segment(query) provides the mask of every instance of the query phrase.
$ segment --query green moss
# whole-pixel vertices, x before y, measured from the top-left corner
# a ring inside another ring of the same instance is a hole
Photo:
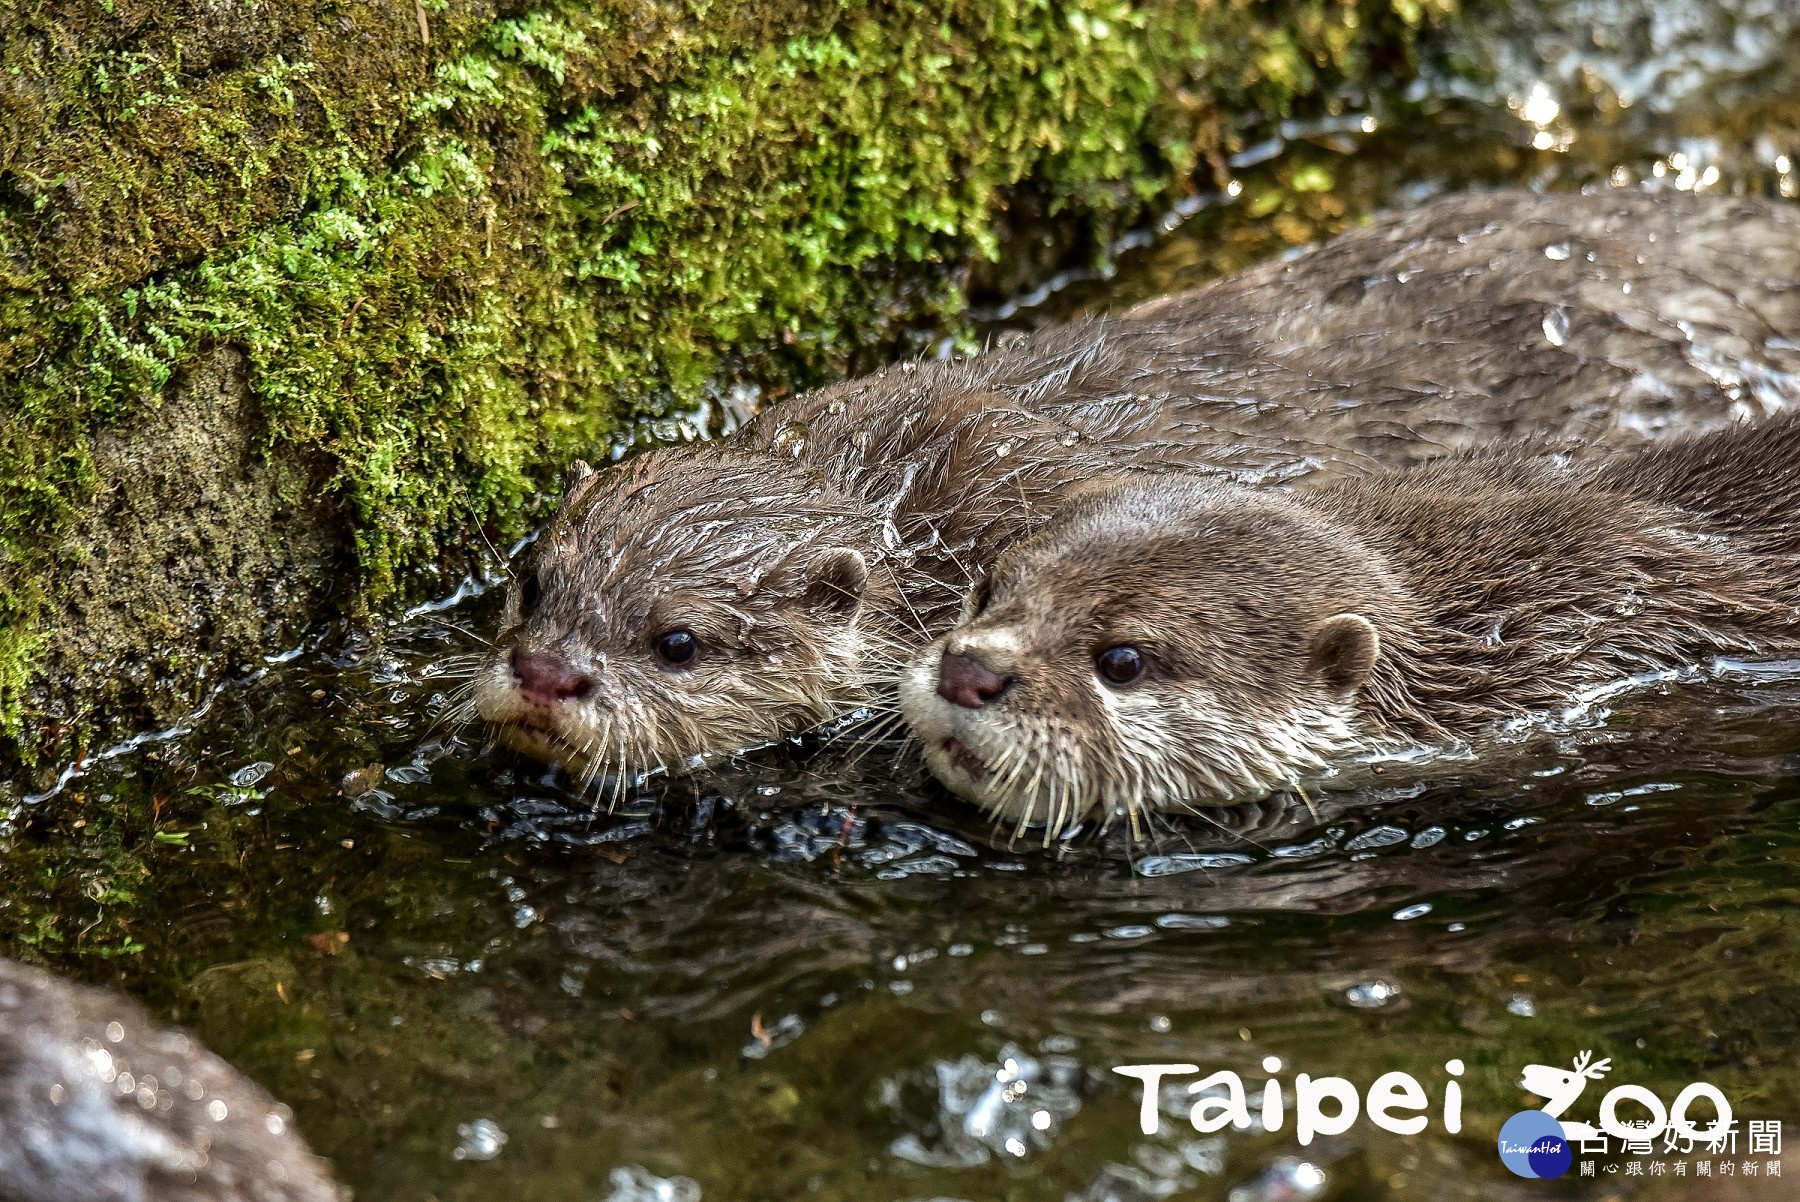
[[[814,383],[910,321],[952,318],[960,305],[955,267],[995,251],[1006,190],[1029,180],[1056,211],[1118,223],[1179,186],[1247,113],[1281,113],[1405,63],[1423,10],[1411,0],[1171,0],[822,2],[555,3],[510,16],[462,2],[415,5],[286,0],[275,20],[121,1],[90,5],[12,3],[0,52],[0,641],[0,723],[17,735],[46,607],[44,586],[75,522],[101,486],[89,450],[94,430],[143,415],[200,355],[224,343],[243,350],[271,440],[328,456],[333,498],[352,521],[362,604],[395,594],[410,568],[440,558],[477,520],[512,535],[531,521],[533,499],[563,461],[606,444],[622,419],[699,396],[727,358],[754,354],[768,384]]]

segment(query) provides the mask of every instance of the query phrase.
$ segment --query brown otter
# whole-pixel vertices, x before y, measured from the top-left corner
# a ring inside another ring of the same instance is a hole
[[[336,1202],[341,1196],[326,1167],[294,1133],[287,1109],[189,1036],[155,1023],[141,1007],[107,991],[73,986],[12,961],[0,960],[0,1197],[10,1202]]]
[[[1022,825],[1041,819],[1048,839],[1084,820],[1233,803],[1330,776],[1357,754],[1394,746],[1473,740],[1506,720],[1561,709],[1603,690],[1712,658],[1800,651],[1800,415],[1598,459],[1576,460],[1527,445],[1285,491],[1255,491],[1188,475],[1132,476],[1083,488],[1037,534],[1006,552],[971,599],[969,620],[920,654],[900,686],[903,708],[935,774],[953,790]]]
[[[509,598],[494,649],[475,672],[470,705],[519,749],[587,771],[670,766],[798,731],[879,699],[913,651],[954,622],[966,587],[1002,546],[1047,515],[1070,484],[1117,467],[1195,467],[1250,481],[1403,463],[1515,434],[1540,433],[1620,446],[1653,437],[1670,424],[1699,429],[1800,401],[1800,209],[1747,199],[1624,194],[1540,196],[1505,193],[1450,197],[1340,237],[1317,251],[1114,317],[1055,327],[969,360],[909,364],[781,402],[721,442],[659,449],[597,474],[581,469]]]

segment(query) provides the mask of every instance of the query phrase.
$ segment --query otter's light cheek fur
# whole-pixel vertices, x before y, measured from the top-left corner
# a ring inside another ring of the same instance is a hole
[[[1102,688],[1101,701],[1113,723],[1120,759],[1114,773],[1131,786],[1125,791],[1132,801],[1153,810],[1243,803],[1298,784],[1329,767],[1332,760],[1365,746],[1357,732],[1355,709],[1348,701],[1300,706],[1285,714],[1246,715],[1242,706],[1228,705],[1207,689],[1187,688],[1170,696],[1149,691],[1111,694]]]

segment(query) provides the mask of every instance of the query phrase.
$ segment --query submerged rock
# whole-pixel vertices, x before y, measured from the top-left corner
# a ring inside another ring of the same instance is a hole
[[[9,1202],[339,1202],[344,1199],[326,1168],[293,1130],[291,1112],[190,1036],[156,1023],[140,1006],[111,992],[72,985],[15,962],[0,959],[0,1197]]]

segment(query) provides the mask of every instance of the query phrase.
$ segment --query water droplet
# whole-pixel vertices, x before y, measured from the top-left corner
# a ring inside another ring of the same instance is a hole
[[[1345,991],[1345,998],[1352,1007],[1364,1009],[1378,1009],[1386,1006],[1399,997],[1401,992],[1399,987],[1388,982],[1378,980],[1354,985]]]
[[[1544,318],[1542,327],[1545,338],[1552,346],[1561,347],[1565,345],[1570,327],[1569,313],[1563,306],[1557,305],[1552,307]]]
[[[808,427],[803,422],[793,422],[784,425],[777,431],[771,443],[771,450],[775,455],[798,459],[804,451],[809,433]]]
[[[246,788],[256,785],[273,769],[273,762],[259,761],[243,767],[232,773],[229,779],[234,786]]]
[[[1521,118],[1530,124],[1541,127],[1555,120],[1560,115],[1560,104],[1551,93],[1547,84],[1541,81],[1533,82],[1527,97],[1518,105]]]
[[[1569,244],[1565,242],[1546,247],[1544,253],[1547,258],[1554,261],[1565,261],[1570,258],[1571,248]]]
[[[1384,847],[1406,842],[1409,836],[1407,831],[1395,826],[1383,825],[1371,829],[1357,836],[1345,844],[1345,850],[1351,852]]]
[[[1231,1202],[1296,1202],[1317,1197],[1325,1191],[1327,1176],[1323,1168],[1309,1162],[1286,1156],[1278,1158],[1261,1174],[1249,1182],[1233,1189],[1230,1194]]]
[[[497,1157],[508,1140],[506,1133],[493,1120],[482,1118],[469,1123],[459,1124],[457,1128],[459,1143],[452,1154],[455,1160],[489,1161]]]
[[[1430,913],[1433,907],[1430,903],[1420,903],[1405,907],[1394,912],[1393,917],[1396,921],[1409,921],[1423,916]]]
[[[1218,915],[1194,915],[1179,913],[1169,913],[1158,917],[1155,925],[1167,929],[1222,929],[1230,926],[1230,918]]]
[[[680,1176],[663,1179],[636,1165],[614,1168],[609,1175],[611,1190],[601,1202],[700,1202],[703,1194],[700,1185],[692,1179]]]
[[[228,1112],[226,1104],[223,1100],[215,1098],[206,1105],[206,1114],[211,1120],[217,1122],[222,1122],[226,1119]]]
[[[1137,873],[1144,877],[1160,877],[1200,870],[1225,868],[1253,863],[1250,856],[1232,852],[1213,853],[1187,853],[1146,857],[1137,863]]]

